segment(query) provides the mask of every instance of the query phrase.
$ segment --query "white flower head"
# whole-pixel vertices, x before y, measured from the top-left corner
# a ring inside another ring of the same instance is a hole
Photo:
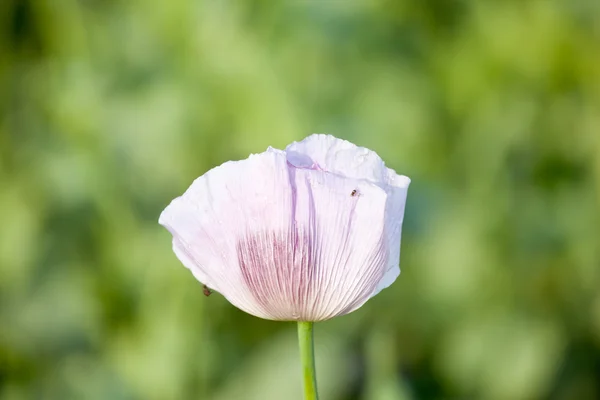
[[[236,307],[255,316],[271,320],[320,321],[352,312],[395,281],[400,272],[399,263],[401,230],[408,187],[411,180],[387,168],[377,153],[329,135],[316,134],[291,144],[283,151],[272,148],[241,161],[226,162],[198,178],[182,196],[175,199],[162,213],[159,220],[173,235],[173,250],[180,260],[200,282],[219,292]]]

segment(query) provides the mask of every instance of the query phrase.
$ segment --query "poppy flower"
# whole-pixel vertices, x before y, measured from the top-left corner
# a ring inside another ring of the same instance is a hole
[[[400,239],[409,179],[390,170],[375,152],[329,135],[316,134],[291,144],[284,150],[269,148],[263,153],[250,155],[246,160],[226,162],[197,178],[183,195],[173,200],[161,214],[159,222],[171,232],[174,253],[197,279],[211,289],[220,293],[236,307],[255,316],[271,320],[304,321],[321,321],[352,312],[395,281],[399,274]]]

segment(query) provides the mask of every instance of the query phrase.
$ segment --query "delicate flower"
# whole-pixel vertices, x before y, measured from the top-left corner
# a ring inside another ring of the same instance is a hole
[[[241,310],[262,318],[274,320],[319,321],[352,312],[395,281],[400,272],[399,263],[401,229],[409,180],[388,168],[374,152],[328,135],[311,135],[302,141],[292,143],[283,151],[272,148],[241,161],[231,161],[211,170],[196,180],[182,196],[175,199],[162,213],[159,222],[173,234],[173,249],[176,255],[201,283],[220,293]]]

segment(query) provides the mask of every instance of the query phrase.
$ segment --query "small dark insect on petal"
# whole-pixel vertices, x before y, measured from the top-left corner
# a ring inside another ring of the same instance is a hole
[[[357,195],[358,193],[356,189],[355,189],[351,192],[351,196],[353,197]]]
[[[213,293],[212,292],[206,285],[203,285],[203,294],[208,297],[209,296]]]

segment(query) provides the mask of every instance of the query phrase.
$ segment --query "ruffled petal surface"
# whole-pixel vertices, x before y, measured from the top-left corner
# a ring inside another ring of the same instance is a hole
[[[380,186],[388,195],[385,214],[386,224],[386,236],[388,253],[388,260],[384,275],[371,297],[392,284],[399,275],[401,229],[403,220],[407,193],[410,182],[408,177],[396,174],[392,169],[387,168],[381,158],[374,152],[368,149],[357,146],[350,142],[336,138],[330,135],[314,134],[299,142],[294,142],[285,149],[289,162],[298,167],[319,169],[349,178],[366,180]]]
[[[372,152],[327,135],[313,135],[301,142],[292,144],[284,151],[271,149],[242,161],[224,163],[197,179],[182,196],[174,200],[162,213],[159,222],[172,233],[174,253],[197,279],[222,294],[235,306],[258,317],[275,320],[320,321],[351,312],[394,281],[399,273],[398,264],[402,218],[409,180],[386,168],[380,158]]]

